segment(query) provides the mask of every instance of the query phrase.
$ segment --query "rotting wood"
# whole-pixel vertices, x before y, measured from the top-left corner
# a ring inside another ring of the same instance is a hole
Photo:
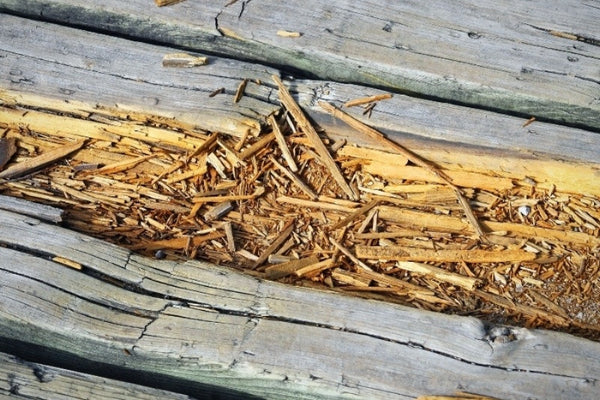
[[[598,10],[586,4],[571,0],[559,9],[546,10],[544,1],[510,6],[490,0],[457,4],[436,0],[427,11],[411,3],[368,1],[355,8],[344,8],[335,3],[325,3],[314,0],[305,4],[302,13],[292,4],[270,0],[248,7],[241,0],[226,8],[222,3],[185,2],[185,12],[176,13],[178,7],[155,9],[142,0],[133,0],[126,3],[114,0],[102,5],[84,7],[65,0],[56,0],[51,10],[46,9],[47,1],[2,0],[2,10],[17,14],[85,27],[92,31],[109,30],[116,35],[139,39],[144,42],[160,42],[234,58],[241,58],[268,65],[278,65],[326,80],[354,82],[373,87],[384,87],[388,90],[418,93],[423,97],[443,99],[452,103],[505,111],[513,114],[534,115],[544,119],[599,128],[595,64],[598,54]],[[304,35],[294,40],[283,40],[274,33],[273,20],[291,30],[300,25]],[[361,28],[349,31],[348,26]]]
[[[325,110],[355,129],[382,143],[382,146],[389,148],[405,157],[414,164],[427,170],[442,180],[452,188],[453,188],[461,206],[479,238],[483,238],[484,234],[478,221],[471,208],[460,189],[452,182],[451,178],[430,162],[399,144],[385,137],[383,134],[345,113],[331,104],[324,102],[319,102],[319,105]]]
[[[280,100],[284,106],[294,118],[304,134],[307,136],[322,161],[328,169],[331,175],[343,191],[350,199],[354,200],[358,199],[357,195],[347,183],[344,177],[335,163],[331,155],[319,137],[312,124],[308,121],[303,112],[293,98],[278,76],[273,75],[272,77],[279,89]]]
[[[510,399],[540,393],[549,398],[565,387],[565,375],[569,376],[571,396],[586,396],[596,389],[591,385],[576,382],[586,382],[600,374],[596,361],[597,344],[568,335],[499,326],[486,327],[476,319],[430,313],[383,303],[374,308],[372,303],[315,291],[264,282],[207,264],[192,261],[185,263],[152,260],[131,254],[122,249],[62,228],[42,223],[34,225],[11,213],[0,212],[0,242],[8,244],[18,241],[21,252],[1,247],[2,257],[9,257],[18,264],[18,274],[11,268],[0,268],[3,285],[11,294],[2,298],[6,312],[0,319],[2,335],[24,338],[30,343],[52,349],[76,349],[78,354],[96,362],[127,362],[129,368],[188,379],[190,383],[212,379],[212,370],[190,375],[187,362],[199,369],[196,357],[218,366],[219,384],[256,394],[260,389],[238,383],[247,369],[229,369],[238,354],[208,351],[216,348],[229,349],[227,342],[241,354],[252,352],[252,356],[241,356],[248,367],[270,363],[272,373],[281,374],[282,385],[275,396],[299,396],[294,382],[312,379],[286,370],[288,361],[297,367],[298,358],[281,359],[293,349],[311,352],[311,363],[301,370],[328,372],[332,354],[344,354],[354,359],[354,351],[361,352],[364,361],[364,348],[373,349],[372,360],[387,360],[383,365],[398,374],[438,379],[437,390],[452,394],[459,379],[467,390]],[[428,391],[420,379],[381,379],[380,371],[375,373],[377,384],[361,385],[361,394],[373,397],[394,398],[409,393],[408,399]],[[409,293],[423,301],[443,303],[448,300],[434,297],[433,291],[384,274],[361,270],[353,277],[364,284],[373,280],[399,293]],[[67,257],[100,274],[85,275],[35,256],[40,253]],[[565,323],[563,319],[540,309],[504,301],[502,306],[537,317],[552,318],[557,323]],[[64,324],[64,311],[52,312],[53,298],[62,300],[79,318],[77,324]],[[160,350],[182,355],[176,365],[156,353],[151,366],[141,357]],[[211,332],[211,341],[194,341],[194,346],[184,346],[191,332]],[[36,298],[23,297],[18,309],[6,304],[17,294],[46,295],[41,304]],[[279,343],[271,339],[278,332],[294,332],[292,342]],[[440,382],[437,372],[428,361],[437,365],[450,365],[445,369],[454,371]],[[144,293],[131,292],[113,282],[135,283]],[[364,368],[360,366],[343,372],[368,379]],[[471,377],[490,372],[500,377],[485,382]],[[500,297],[477,290],[476,295],[499,301]],[[33,331],[26,329],[42,320],[49,322]],[[247,323],[253,323],[253,335],[247,336]],[[98,315],[114,324],[98,324]],[[101,281],[97,276],[109,276],[110,282]],[[427,342],[427,349],[412,344]],[[178,301],[164,300],[167,293]],[[216,321],[223,330],[215,334]],[[194,303],[203,305],[204,309],[193,308]],[[54,241],[43,241],[43,237],[54,237]],[[544,371],[533,375],[524,371]],[[500,382],[511,381],[508,387]]]
[[[256,119],[242,109],[227,107],[233,94],[225,94],[207,102],[205,97],[217,87],[236,85],[241,75],[268,78],[273,71],[251,64],[215,59],[214,64],[193,71],[193,87],[185,75],[156,66],[156,58],[173,49],[140,44],[132,49],[128,41],[39,22],[34,30],[27,28],[33,22],[3,14],[5,32],[24,39],[17,45],[8,40],[2,42],[2,48],[8,52],[3,75],[11,88],[10,97],[2,96],[9,104],[20,103],[30,104],[41,96],[62,98],[60,101],[38,103],[36,107],[67,110],[78,113],[87,108],[82,102],[104,105],[99,109],[91,109],[96,113],[106,108],[116,112],[115,104],[121,105],[124,97],[131,98],[127,103],[137,111],[126,113],[142,120],[150,114],[172,120],[176,116],[178,124],[189,127],[196,126],[241,136],[249,132],[255,136],[259,129]],[[533,130],[521,130],[522,119],[478,110],[445,104],[441,107],[435,102],[395,95],[379,113],[376,109],[369,123],[393,137],[401,137],[405,134],[429,142],[422,146],[410,146],[422,155],[438,164],[440,158],[452,157],[456,153],[447,149],[456,143],[493,148],[497,152],[523,150],[531,154],[553,154],[563,159],[596,161],[599,150],[593,132],[538,122]],[[534,166],[531,159],[525,163],[517,157],[483,157],[480,151],[472,153],[462,145],[460,162],[466,161],[466,156],[480,158],[468,164],[472,169],[490,165],[489,170],[505,173],[511,171],[518,176],[527,167],[547,177],[538,182],[553,181],[559,190],[578,190],[584,187],[591,193],[598,193],[597,185],[591,185],[592,179],[586,179],[593,171],[582,171],[583,165],[576,166],[577,171],[568,172],[573,166],[563,162],[553,162]],[[340,130],[313,102],[313,93],[319,93],[319,98],[331,102],[344,102],[364,91],[363,87],[327,82],[329,89],[326,93],[319,90],[321,82],[296,80],[294,87],[301,105],[315,121],[336,138],[343,138],[346,130]],[[83,49],[71,49],[69,55],[85,50],[87,59],[95,63],[94,73],[84,73],[76,58],[64,57],[65,49],[56,43],[83,43],[87,43]],[[11,61],[18,55],[20,60],[14,61],[22,69],[27,69],[36,85],[9,81]],[[268,115],[276,109],[275,105],[252,100],[247,96],[244,103],[262,115]],[[152,76],[162,76],[175,83],[156,91],[156,84],[152,83]],[[444,140],[445,148],[433,156],[430,140]],[[31,57],[38,50],[48,54],[47,60],[61,59],[60,69],[51,61]],[[125,52],[145,67],[135,70],[121,55]],[[114,91],[97,92],[96,88],[105,86],[119,88],[120,94]],[[268,88],[255,86],[256,94],[267,97]],[[81,86],[65,93],[60,90],[71,86],[76,81]],[[363,138],[353,136],[352,143],[366,144]],[[73,77],[72,82],[61,82],[64,75]],[[472,126],[479,126],[478,134],[473,136]],[[145,96],[144,91],[152,94],[152,104]],[[65,40],[49,40],[58,36]],[[85,129],[77,129],[82,132],[90,132]],[[33,65],[26,68],[24,63]]]
[[[5,179],[13,179],[33,172],[58,160],[63,158],[72,153],[82,148],[85,144],[85,140],[79,141],[59,146],[27,161],[15,164],[7,168],[0,172],[0,178]]]
[[[432,249],[480,250],[480,245],[471,240],[471,226],[443,198],[447,195],[414,197],[407,192],[391,192],[401,184],[419,192],[433,175],[419,167],[428,178],[391,176],[397,170],[388,166],[407,162],[404,156],[381,158],[377,174],[367,169],[376,165],[379,152],[363,151],[362,156],[345,154],[345,149],[366,139],[362,135],[321,137],[335,154],[345,180],[361,190],[361,201],[348,202],[319,163],[319,157],[289,115],[281,116],[281,129],[299,166],[298,176],[319,194],[323,203],[338,208],[337,212],[317,207],[267,160],[281,157],[281,150],[273,142],[274,137],[247,126],[228,137],[229,117],[240,112],[256,121],[279,110],[262,99],[269,98],[271,88],[250,84],[242,101],[233,107],[231,93],[216,97],[221,103],[204,102],[214,87],[234,88],[242,75],[264,78],[276,71],[215,58],[216,67],[205,73],[205,68],[175,71],[160,67],[160,56],[172,50],[140,44],[131,54],[149,69],[147,74],[116,63],[105,69],[102,56],[108,48],[91,45],[98,53],[85,54],[96,63],[97,78],[118,89],[121,97],[136,99],[140,92],[117,76],[128,76],[141,88],[155,76],[173,83],[173,87],[152,83],[150,91],[160,102],[135,106],[136,113],[118,99],[85,89],[88,82],[99,82],[72,58],[54,49],[52,43],[39,38],[48,57],[61,58],[61,68],[39,59],[30,70],[40,94],[51,93],[55,100],[29,94],[26,84],[10,83],[20,91],[2,92],[5,134],[19,138],[18,163],[59,143],[88,134],[96,138],[74,156],[20,182],[3,182],[3,192],[25,197],[32,196],[69,209],[67,224],[130,247],[139,240],[151,242],[223,231],[222,222],[231,222],[244,255],[261,254],[282,227],[276,222],[297,217],[297,226],[277,251],[284,257],[304,257],[315,254],[323,261],[335,255],[336,263],[298,281],[293,275],[283,279],[307,285],[325,284],[342,289],[329,279],[332,268],[352,272],[354,265],[338,254],[327,238],[332,226],[377,198],[385,204],[371,210],[363,221],[347,221],[346,234],[337,241],[353,255],[357,245],[411,245]],[[451,177],[468,172],[461,187],[484,224],[501,224],[492,229],[493,236],[506,239],[499,247],[519,246],[539,252],[547,264],[526,263],[518,268],[507,261],[485,265],[461,263],[436,263],[436,267],[481,279],[482,289],[512,299],[513,303],[543,308],[525,293],[532,287],[543,287],[546,298],[555,298],[559,278],[570,288],[557,299],[568,314],[571,330],[581,325],[576,315],[587,308],[579,291],[594,279],[596,227],[585,215],[594,220],[598,187],[593,185],[594,165],[567,163],[516,154],[506,158],[499,153],[461,147],[464,139],[454,143],[459,126],[451,122],[453,118],[470,127],[480,127],[477,137],[468,136],[469,143],[480,146],[492,137],[506,147],[540,138],[522,148],[538,151],[537,143],[552,137],[572,152],[592,153],[596,143],[588,132],[535,123],[536,134],[519,130],[523,120],[444,104],[442,113],[436,104],[396,95],[374,110],[369,123],[391,126],[392,131],[443,139],[445,145],[415,146],[414,150],[443,169]],[[522,318],[515,309],[492,305],[480,312],[483,301],[458,287],[399,269],[391,262],[376,262],[372,267],[384,276],[433,288],[434,296],[410,297],[404,288],[377,297],[406,302],[418,307],[450,312],[475,312],[535,326],[552,327],[552,310],[531,319],[531,313]],[[290,87],[300,106],[329,133],[336,123],[322,123],[325,114],[311,103],[320,99],[340,103],[373,90],[357,86],[296,80]],[[190,238],[175,251],[164,249],[168,258],[199,257],[243,268],[250,263],[228,252],[225,236],[203,242],[194,250]],[[153,115],[175,98],[179,107],[202,117],[209,106],[227,111],[218,132],[220,145],[186,158],[205,143],[210,125],[204,121]],[[191,201],[216,189],[214,196],[250,196],[259,186],[266,189],[262,196],[232,199],[233,210],[218,221],[206,221],[201,217],[211,206]],[[155,154],[149,161],[110,176],[71,175],[77,166],[114,164],[144,154]],[[70,96],[58,91],[65,83],[52,78],[67,66],[83,87]],[[0,65],[9,77],[10,67],[28,59],[25,51],[3,42],[8,55]],[[422,210],[405,224],[382,213],[385,208],[401,209],[402,204]],[[485,187],[472,186],[467,179],[476,175],[487,183]],[[440,219],[458,226],[457,230],[435,227]],[[529,204],[532,210],[526,217],[517,210],[519,204]],[[82,92],[93,98],[90,106],[77,101]],[[416,226],[417,219],[425,215],[432,228]],[[242,155],[249,149],[243,166],[230,155]],[[115,39],[101,37],[123,51]],[[83,37],[83,32],[69,30],[70,36]],[[371,282],[370,291],[380,290],[377,282]],[[208,165],[204,160],[210,152],[213,163]],[[572,142],[587,143],[585,147],[572,146]],[[251,273],[262,277],[261,267]],[[504,129],[515,138],[500,135]],[[140,248],[145,254],[153,255],[150,249]],[[583,275],[576,274],[584,261]],[[156,207],[156,201],[164,202],[165,207]],[[119,110],[105,105],[119,104]],[[279,204],[278,198],[292,201]],[[165,179],[155,179],[166,171]],[[65,30],[54,26],[51,32]]]

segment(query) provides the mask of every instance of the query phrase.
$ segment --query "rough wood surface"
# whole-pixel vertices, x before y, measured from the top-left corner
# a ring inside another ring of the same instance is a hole
[[[256,133],[268,115],[279,107],[271,77],[277,70],[243,62],[211,57],[208,65],[195,68],[164,68],[161,63],[162,57],[174,49],[145,44],[0,14],[3,38],[0,42],[0,96],[5,103],[22,103],[43,108],[64,110],[68,106],[75,115],[84,112],[102,115],[103,109],[114,108],[177,119],[181,123],[207,130],[215,130],[240,136],[247,132]],[[348,112],[411,148],[438,153],[422,155],[438,163],[455,150],[476,156],[473,165],[489,165],[491,169],[507,171],[517,168],[509,157],[497,157],[501,154],[531,161],[539,157],[596,162],[600,149],[598,135],[589,131],[540,122],[523,127],[524,119],[399,95],[379,102],[368,119],[359,107],[348,108]],[[307,80],[287,82],[302,108],[335,139],[348,138],[352,143],[375,146],[379,145],[356,133],[321,109],[317,101],[326,101],[340,104],[360,96],[382,94],[383,91],[360,86]],[[238,84],[244,78],[251,79],[240,102],[234,104],[233,100]],[[525,175],[550,170],[548,166],[533,165],[518,172]],[[224,93],[209,97],[218,88],[225,88]],[[36,104],[36,97],[53,99]],[[81,103],[98,105],[97,109],[90,109]],[[594,180],[583,175],[582,182]],[[564,170],[565,165],[558,165],[557,170]],[[255,79],[263,83],[257,86]]]
[[[169,380],[180,382],[174,391],[199,396],[205,387],[222,387],[268,398],[370,398],[411,399],[424,394],[452,394],[458,390],[507,399],[536,398],[594,398],[598,393],[600,344],[568,335],[539,330],[485,325],[476,319],[438,314],[263,281],[221,267],[199,262],[180,263],[145,259],[98,240],[18,214],[0,210],[0,256],[11,263],[0,263],[0,342],[18,343],[21,349],[33,348],[60,355],[54,362],[65,366],[79,356],[93,364],[135,370],[137,375],[154,374],[157,382]],[[82,264],[81,272],[48,260],[56,255]],[[86,372],[101,374],[101,367]]]
[[[437,0],[424,7],[419,3],[371,0],[357,4],[345,1],[323,2],[312,0],[299,6],[294,2],[264,1],[186,1],[170,7],[156,8],[141,0],[124,2],[113,0],[93,5],[84,0],[1,0],[0,10],[150,41],[182,46],[190,49],[292,69],[321,79],[357,83],[460,103],[577,125],[600,129],[598,86],[600,79],[597,64],[600,54],[599,7],[592,2],[564,1],[560,7],[548,7],[545,1],[462,1],[450,3]],[[278,30],[299,32],[299,37],[279,36]]]
[[[0,195],[0,209],[2,209],[20,214],[29,215],[41,220],[58,223],[62,221],[63,210],[58,208],[42,204],[33,203],[25,200],[7,196]]]
[[[42,364],[29,362],[8,354],[0,353],[0,398],[49,400],[64,399],[70,399],[79,400],[98,398],[115,400],[138,399],[150,400],[154,399],[189,400],[190,396],[150,388],[146,386],[133,384],[54,367]]]

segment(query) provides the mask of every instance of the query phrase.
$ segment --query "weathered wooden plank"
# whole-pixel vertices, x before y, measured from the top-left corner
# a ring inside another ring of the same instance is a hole
[[[97,363],[120,366],[184,383],[176,391],[197,396],[202,385],[219,386],[268,398],[413,398],[421,394],[451,394],[458,389],[506,399],[529,398],[591,398],[598,392],[597,383],[600,376],[600,344],[564,334],[528,329],[485,325],[476,319],[434,313],[258,280],[218,266],[192,261],[184,263],[154,260],[133,255],[113,257],[115,247],[98,240],[87,239],[85,252],[72,250],[66,256],[84,266],[78,271],[47,260],[53,249],[73,249],[73,243],[82,243],[84,236],[47,223],[32,224],[32,218],[0,210],[0,242],[10,247],[18,244],[19,251],[0,247],[0,259],[12,261],[0,267],[0,338],[61,353],[63,362],[76,355]],[[53,237],[53,243],[46,246],[41,238]]]
[[[98,398],[116,400],[137,399],[141,400],[164,399],[183,400],[191,398],[189,396],[106,378],[26,361],[5,353],[0,353],[0,398],[23,399],[46,399],[50,400],[67,399],[81,400],[86,399]]]
[[[183,2],[170,7],[155,8],[140,0],[125,2],[114,0],[96,6],[82,0],[1,0],[0,10],[101,30],[149,41],[159,42],[300,71],[322,79],[356,83],[437,98],[453,102],[600,129],[597,60],[600,55],[599,7],[573,0],[551,8],[543,1],[526,2],[508,1],[462,1],[450,3],[438,0],[423,7],[417,3],[368,1],[357,4],[339,1],[325,3],[313,0],[301,5],[273,0],[257,2],[219,2],[205,1]],[[301,32],[301,36],[293,38],[276,35],[279,29]]]
[[[77,115],[103,114],[107,107],[131,114],[135,110],[145,114],[176,118],[178,122],[207,130],[216,129],[238,135],[250,130],[256,132],[261,122],[278,107],[269,78],[275,70],[241,62],[212,57],[209,65],[196,68],[177,69],[161,67],[160,59],[172,49],[125,40],[0,14],[5,40],[0,40],[0,96],[6,104],[20,103],[31,106],[71,112]],[[544,159],[549,158],[597,162],[600,146],[598,135],[588,131],[538,122],[523,128],[523,119],[483,111],[396,95],[391,99],[379,102],[368,119],[359,108],[349,108],[350,113],[434,162],[479,171],[483,169],[518,179],[535,175],[539,183],[553,184],[560,190],[572,191],[590,187],[589,192],[594,193],[592,184],[598,175],[598,168],[563,162]],[[346,138],[357,145],[378,145],[357,134],[322,110],[316,102],[322,100],[339,104],[360,96],[384,93],[380,90],[329,82],[293,81],[287,83],[296,94],[300,105],[335,139]],[[262,79],[263,85],[248,82],[245,94],[239,103],[233,104],[234,94],[241,77]],[[94,129],[107,135],[117,127],[95,123]],[[209,94],[220,86],[228,89],[223,93],[211,98]],[[36,125],[44,126],[43,120]]]
[[[29,215],[41,220],[58,223],[62,221],[63,210],[43,204],[37,204],[13,197],[0,195],[0,209],[2,209],[25,215]]]

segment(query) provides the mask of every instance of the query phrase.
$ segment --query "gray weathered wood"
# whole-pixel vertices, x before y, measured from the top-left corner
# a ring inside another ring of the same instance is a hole
[[[184,382],[176,391],[198,396],[198,385],[218,386],[267,398],[412,398],[424,394],[449,394],[462,390],[507,399],[594,398],[600,391],[600,344],[561,333],[510,327],[488,326],[473,318],[445,315],[259,280],[218,266],[194,261],[183,263],[153,260],[127,253],[113,245],[44,222],[33,223],[32,218],[0,210],[0,243],[10,246],[18,243],[19,251],[0,247],[0,266],[0,338],[59,352],[65,363],[69,356],[126,368]],[[84,265],[81,272],[47,260],[50,255],[61,255]]]
[[[25,200],[7,196],[0,195],[0,209],[2,209],[22,214],[29,215],[42,220],[57,223],[62,221],[63,210],[58,208],[42,204],[36,204]]]
[[[424,6],[420,3],[370,0],[358,3],[341,0],[326,2],[311,0],[301,4],[272,0],[259,2],[239,1],[227,6],[228,1],[186,1],[170,7],[156,8],[143,0],[122,1],[114,0],[91,4],[84,0],[1,0],[0,9],[37,18],[102,30],[143,40],[154,41],[300,71],[322,79],[363,84],[465,104],[600,129],[598,87],[600,77],[597,65],[600,57],[600,8],[592,2],[563,1],[560,6],[550,7],[543,1],[433,1]],[[301,32],[300,38],[281,37],[275,33],[280,29]]]
[[[54,367],[42,364],[29,362],[8,354],[0,353],[0,398],[23,399],[53,400],[62,399],[91,399],[98,398],[116,400],[138,399],[142,400],[163,399],[183,400],[191,398],[184,395],[143,386]]]
[[[21,94],[34,94],[62,101],[79,102],[161,115],[208,130],[214,129],[239,135],[251,125],[264,123],[265,117],[279,107],[270,76],[279,72],[274,69],[212,56],[208,65],[196,68],[162,68],[162,56],[175,50],[165,47],[155,46],[0,14],[1,31],[0,50],[0,95],[2,89]],[[470,148],[487,149],[497,154],[511,152],[523,157],[545,156],[555,158],[597,162],[600,146],[599,135],[589,131],[538,122],[523,129],[523,119],[480,110],[395,95],[392,99],[378,102],[370,119],[362,115],[362,108],[350,108],[348,112],[414,148],[436,145],[465,151]],[[367,144],[368,140],[352,132],[343,124],[330,117],[316,103],[321,100],[339,103],[358,97],[382,92],[361,86],[317,81],[303,80],[286,82],[297,96],[302,107],[334,138],[347,138],[355,144]],[[245,95],[238,104],[233,104],[233,97],[241,78],[260,79],[264,85],[248,84]],[[207,94],[223,86],[226,92],[211,98]]]

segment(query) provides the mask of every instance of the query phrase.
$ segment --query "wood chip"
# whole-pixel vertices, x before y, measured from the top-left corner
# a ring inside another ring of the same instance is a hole
[[[293,31],[282,30],[278,30],[277,33],[278,36],[290,38],[297,38],[302,36],[302,33]]]
[[[225,88],[221,87],[211,92],[208,96],[210,98],[214,97],[225,92]]]
[[[350,215],[334,225],[331,229],[335,230],[347,225],[354,220],[368,212],[379,204],[378,200],[372,201],[355,211]]]
[[[193,198],[192,201],[194,203],[211,203],[218,202],[235,201],[255,199],[265,193],[264,187],[258,187],[254,193],[247,195],[235,195],[213,196],[198,196]]]
[[[155,157],[156,155],[152,154],[150,155],[142,156],[134,158],[130,158],[116,163],[111,164],[95,170],[88,170],[81,172],[86,175],[93,174],[102,174],[109,175],[125,171],[134,167],[143,162]]]
[[[248,81],[248,79],[243,79],[238,86],[233,101],[234,103],[238,103],[240,101],[244,94]]]
[[[155,0],[155,4],[160,7],[165,6],[167,6],[179,3],[184,1],[186,0]]]
[[[56,262],[74,269],[78,270],[82,270],[83,266],[79,263],[63,257],[56,256],[52,258],[52,261]]]
[[[522,127],[526,127],[535,121],[537,119],[534,117],[529,118],[527,121],[525,121],[522,126]]]
[[[236,250],[235,240],[234,237],[233,230],[231,222],[224,222],[223,225],[227,240],[227,247],[230,252],[235,252]]]
[[[219,219],[225,215],[233,209],[233,204],[229,201],[225,201],[212,208],[203,215],[204,219],[208,222]]]
[[[185,53],[171,53],[163,56],[162,65],[165,67],[188,68],[200,66],[207,64],[207,57],[199,56],[195,56]]]
[[[308,277],[316,275],[334,266],[334,258],[330,258],[325,260],[308,265],[298,269],[294,272],[296,276],[301,277]]]
[[[275,135],[272,131],[272,133],[265,135],[259,140],[241,152],[239,156],[241,160],[245,160],[249,158],[259,151],[265,148],[269,143],[275,139]]]

